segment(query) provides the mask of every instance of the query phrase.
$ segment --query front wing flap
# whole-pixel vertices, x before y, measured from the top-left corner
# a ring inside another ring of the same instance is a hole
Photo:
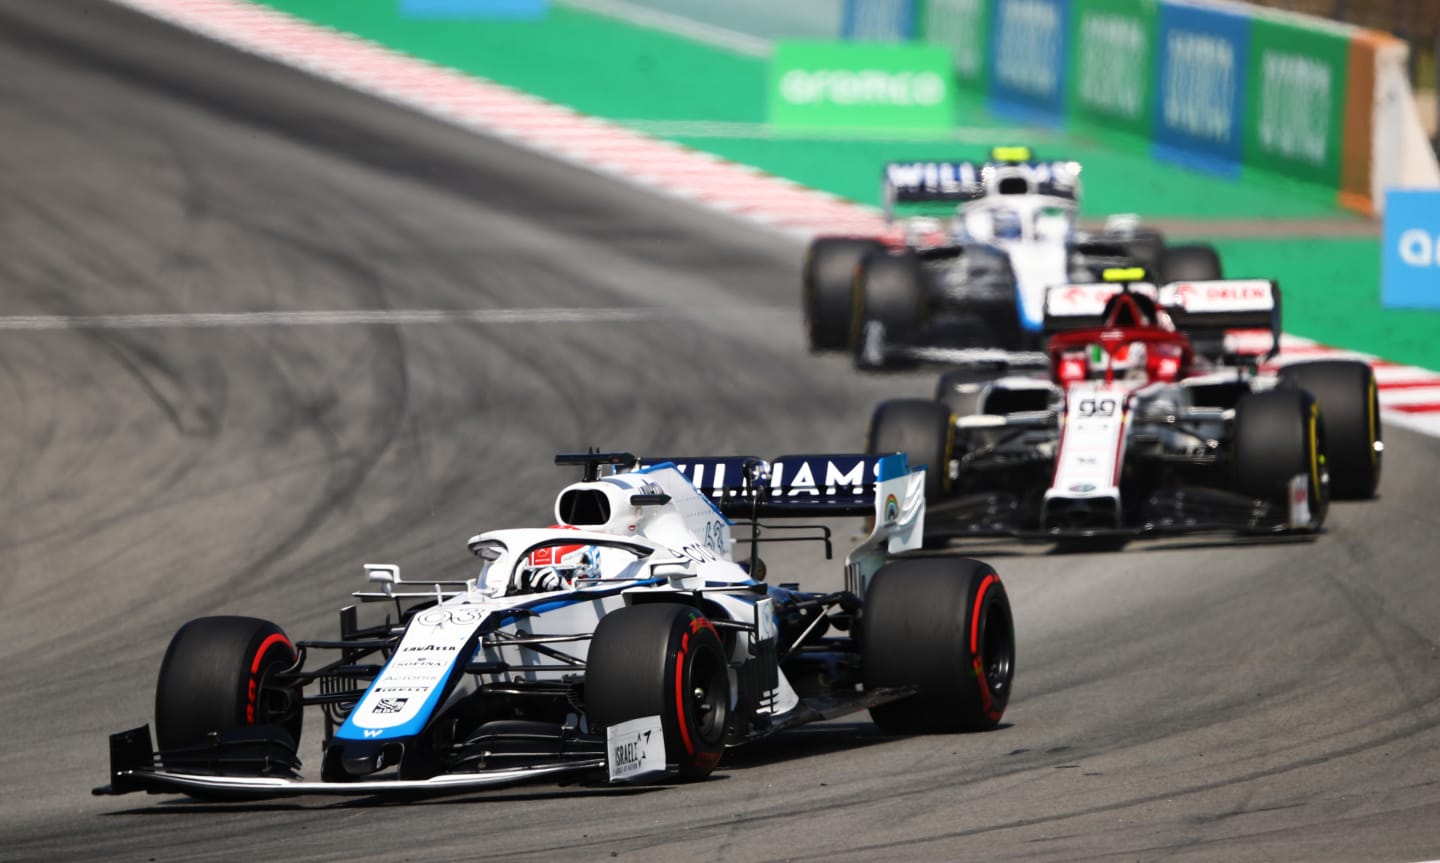
[[[1009,536],[1025,541],[1041,542],[1075,538],[1125,537],[1138,538],[1172,536],[1197,533],[1272,534],[1313,531],[1319,528],[1313,520],[1299,524],[1290,508],[1233,492],[1201,487],[1189,487],[1153,493],[1142,505],[1139,522],[1112,527],[1040,527],[1037,515],[1027,511],[1016,494],[979,492],[929,506],[926,537],[938,538],[992,537]]]
[[[125,794],[135,792],[188,794],[199,797],[239,800],[311,795],[371,796],[380,795],[434,795],[456,793],[489,786],[517,784],[555,775],[605,769],[604,757],[584,757],[558,764],[553,763],[439,775],[424,779],[379,778],[344,782],[307,781],[284,764],[277,765],[276,775],[263,775],[263,765],[250,775],[236,775],[168,768],[157,762],[148,725],[111,735],[111,783],[92,790],[96,796]]]

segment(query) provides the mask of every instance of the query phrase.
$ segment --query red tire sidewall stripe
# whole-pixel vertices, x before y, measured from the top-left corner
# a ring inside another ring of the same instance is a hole
[[[688,728],[688,721],[685,709],[684,674],[690,639],[690,632],[686,632],[682,637],[682,641],[676,657],[675,680],[675,702],[677,722],[681,735],[681,740],[687,755],[693,758],[695,750]]]
[[[988,573],[982,581],[976,592],[972,610],[972,617],[969,638],[971,655],[978,657],[979,653],[979,633],[980,621],[985,595],[992,584],[999,580],[994,573]]]
[[[981,582],[976,592],[972,608],[969,641],[973,669],[981,697],[981,709],[991,718],[998,718],[992,695],[989,689],[988,680],[984,672],[983,659],[979,647],[980,622],[986,594],[992,585],[998,582],[998,577],[993,573],[989,573]]]
[[[289,648],[293,656],[293,647],[287,637],[281,633],[273,633],[264,639],[256,651],[251,663],[247,693],[246,712],[246,724],[255,725],[258,705],[258,690],[259,676],[261,664],[266,654],[273,645],[282,644]]]
[[[709,619],[698,615],[692,615],[689,624],[689,630],[684,634],[676,656],[675,681],[675,704],[677,724],[680,731],[682,745],[692,765],[698,767],[713,766],[719,760],[719,753],[698,752],[689,728],[686,708],[685,673],[689,652],[691,635],[706,628],[718,638],[718,634]]]

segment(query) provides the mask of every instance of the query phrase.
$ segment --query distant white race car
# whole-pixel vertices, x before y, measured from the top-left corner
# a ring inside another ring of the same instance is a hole
[[[219,799],[308,794],[440,793],[589,770],[602,782],[704,777],[716,767],[724,749],[796,725],[867,708],[879,726],[896,733],[984,730],[999,723],[1011,690],[1014,654],[1013,620],[1004,587],[992,567],[973,559],[890,555],[919,548],[924,518],[924,470],[910,470],[903,456],[825,455],[642,460],[623,452],[558,455],[556,463],[582,466],[585,478],[559,492],[552,528],[494,530],[472,537],[468,548],[483,561],[478,575],[462,582],[410,581],[393,564],[365,566],[378,588],[354,596],[393,608],[394,619],[361,628],[355,605],[341,609],[339,638],[291,642],[275,624],[248,617],[208,617],[190,621],[175,634],[161,664],[156,696],[156,749],[148,725],[111,735],[111,781],[95,793],[167,792]],[[829,528],[813,524],[771,524],[772,518],[872,517],[874,530],[846,558],[846,590],[821,594],[766,582],[758,556],[737,562],[731,554],[738,526],[742,542],[810,538],[830,549]],[[326,730],[317,778],[302,777],[298,743],[306,707],[324,712]]]
[[[1103,269],[1139,265],[1163,281],[1219,279],[1222,275],[1219,255],[1208,245],[1167,246],[1162,235],[1129,215],[1111,216],[1100,231],[1085,231],[1079,227],[1081,165],[1070,160],[1034,161],[1028,147],[1003,147],[994,149],[988,162],[901,162],[886,164],[883,189],[887,221],[898,203],[955,205],[949,217],[914,216],[899,222],[897,233],[881,238],[822,236],[811,242],[803,275],[806,318],[813,351],[850,349],[859,368],[872,369],[914,362],[967,362],[997,351],[1036,352],[1043,350],[1044,303],[1048,287],[1098,281]]]

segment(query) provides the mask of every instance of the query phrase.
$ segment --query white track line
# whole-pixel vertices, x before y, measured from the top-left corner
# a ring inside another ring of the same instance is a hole
[[[804,239],[820,233],[883,234],[887,229],[879,211],[669,142],[656,139],[615,123],[591,117],[498,84],[403,54],[370,41],[315,24],[242,0],[111,0],[196,33],[453,124],[521,146],[607,176]],[[1387,420],[1440,437],[1440,375],[1423,369],[1395,366],[1369,355],[1338,351],[1306,339],[1284,337],[1281,360],[1357,355],[1375,364]],[[752,55],[760,48],[741,35],[711,27],[701,38]],[[568,0],[574,5],[612,13],[638,14],[638,8],[619,0]]]
[[[710,308],[637,307],[633,308],[552,308],[452,310],[359,310],[90,315],[84,316],[41,315],[0,317],[0,331],[23,331],[218,328],[278,326],[428,325],[439,324],[510,325],[524,324],[625,323],[665,319],[766,314],[791,311],[788,307]]]

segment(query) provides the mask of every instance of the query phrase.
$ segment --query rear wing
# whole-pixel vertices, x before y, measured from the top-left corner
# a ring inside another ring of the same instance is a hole
[[[1223,280],[1170,283],[1160,289],[1159,303],[1171,317],[1177,329],[1188,333],[1198,353],[1214,356],[1254,355],[1254,351],[1231,351],[1225,344],[1227,335],[1235,331],[1269,331],[1269,345],[1262,355],[1268,358],[1279,352],[1280,338],[1280,292],[1276,281],[1262,279],[1229,279]]]
[[[754,457],[707,457],[641,461],[657,468],[664,463],[678,470],[726,515],[752,520],[758,532],[760,518],[801,517],[870,516],[874,522],[867,536],[845,557],[846,589],[862,596],[870,579],[892,554],[923,548],[925,503],[925,469],[910,470],[905,454],[835,454],[783,456],[768,462]],[[946,465],[934,465],[931,469],[944,470]]]
[[[1077,198],[1079,187],[1079,165],[1069,161],[1025,162],[916,161],[887,163],[884,170],[882,197],[886,220],[891,220],[895,204],[935,202],[964,203],[1002,192],[1001,182],[1008,178],[1021,179],[1024,192],[1071,199]]]
[[[772,460],[743,456],[642,458],[639,462],[640,470],[651,469],[664,465],[673,466],[728,517],[743,518],[873,516],[888,482],[924,476],[924,468],[911,470],[904,453],[887,455],[862,454],[785,455]]]
[[[1160,290],[1149,282],[1131,282],[1123,285],[1111,282],[1068,284],[1053,286],[1046,290],[1042,328],[1045,335],[1082,329],[1095,329],[1104,326],[1108,302],[1115,296],[1125,291],[1135,296],[1146,297],[1153,303],[1158,303]]]
[[[923,548],[925,503],[925,468],[911,469],[905,453],[790,455],[768,461],[754,456],[638,458],[631,454],[593,452],[556,455],[557,464],[582,466],[588,479],[594,479],[605,466],[617,471],[652,471],[672,469],[682,475],[725,516],[751,520],[757,540],[761,518],[869,516],[874,520],[868,535],[846,557],[846,583],[849,590],[862,595],[870,577],[894,554]],[[935,464],[931,469],[944,470],[948,466]]]
[[[1219,360],[1260,356],[1267,358],[1278,352],[1280,335],[1280,291],[1274,279],[1223,279],[1206,281],[1174,282],[1157,287],[1149,282],[1105,283],[1054,286],[1046,292],[1043,327],[1046,334],[1106,326],[1105,315],[1110,299],[1123,291],[1146,298],[1169,316],[1176,329],[1188,335],[1197,353]],[[1263,333],[1263,339],[1234,339],[1237,333]]]

